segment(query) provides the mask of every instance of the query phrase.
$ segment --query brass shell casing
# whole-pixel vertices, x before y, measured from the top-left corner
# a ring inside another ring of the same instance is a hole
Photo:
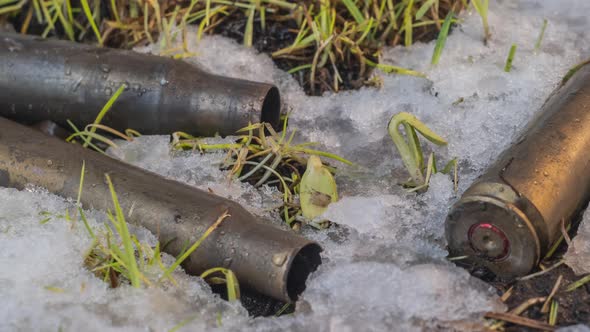
[[[586,205],[590,196],[590,65],[585,65],[566,81],[561,84],[547,100],[540,115],[532,121],[519,139],[510,148],[503,152],[496,162],[469,188],[452,208],[446,221],[446,235],[451,256],[467,256],[468,264],[486,267],[498,276],[504,278],[512,278],[526,274],[534,268],[561,234],[561,221],[567,222]]]
[[[0,187],[24,188],[28,184],[40,186],[57,195],[75,198],[79,190],[81,166],[85,162],[84,186],[82,190],[81,202],[84,207],[105,210],[112,208],[112,202],[104,174],[109,174],[118,193],[118,198],[123,211],[132,211],[125,216],[128,222],[145,227],[157,235],[160,243],[167,243],[164,250],[175,257],[185,250],[185,243],[193,243],[226,211],[230,216],[182,263],[186,273],[198,275],[211,267],[224,267],[232,270],[236,275],[241,286],[286,302],[295,301],[304,289],[307,278],[321,264],[320,248],[318,244],[290,231],[282,230],[263,222],[236,203],[202,190],[161,176],[57,138],[46,135],[39,131],[0,117]]]
[[[280,130],[281,99],[279,91],[275,85],[220,76],[183,61],[125,50],[103,48],[59,40],[44,39],[28,35],[0,33],[0,116],[25,124],[33,124],[41,121],[50,120],[65,128],[70,128],[68,120],[81,128],[92,122],[116,90],[125,84],[125,89],[100,123],[121,131],[130,128],[145,134],[168,135],[176,131],[183,131],[197,136],[234,135],[236,131],[252,123],[265,122]]]

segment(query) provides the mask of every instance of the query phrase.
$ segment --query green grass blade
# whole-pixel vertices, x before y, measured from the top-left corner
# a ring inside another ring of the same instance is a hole
[[[247,17],[248,17],[245,29],[244,36],[244,46],[249,47],[251,47],[253,42],[253,30],[254,24],[255,8],[253,7],[247,10]]]
[[[297,148],[297,152],[298,151],[312,155],[316,155],[325,157],[339,161],[348,165],[352,165],[354,164],[350,161],[344,158],[332,153],[317,150],[302,148]]]
[[[416,71],[397,66],[385,64],[377,63],[374,62],[365,58],[364,61],[367,65],[378,68],[386,73],[394,73],[404,75],[414,76],[419,77],[426,78],[426,74]]]
[[[535,44],[535,50],[537,51],[540,49],[542,41],[544,37],[545,31],[548,23],[547,19],[543,19],[543,24],[539,35]]]
[[[53,5],[60,21],[68,37],[71,41],[75,41],[74,32],[71,23],[67,21],[63,12],[62,11],[62,6],[56,1],[58,0],[53,0]]]
[[[474,7],[482,19],[482,22],[484,30],[484,41],[487,41],[489,39],[490,35],[488,20],[488,14],[489,0],[472,0],[472,3]]]
[[[17,11],[21,9],[27,2],[29,0],[21,0],[21,1],[15,4],[7,6],[4,6],[0,8],[0,15],[1,15],[15,11]],[[16,0],[13,1],[11,0],[6,2],[2,5],[5,5],[16,2]]]
[[[570,285],[566,290],[568,292],[574,291],[576,289],[583,286],[584,285],[589,282],[590,282],[590,274],[589,274],[575,282]]]
[[[436,1],[437,0],[429,0],[423,3],[423,4],[418,10],[415,15],[415,19],[417,20],[421,20],[422,18],[426,13],[432,6]]]
[[[504,69],[505,72],[510,72],[512,68],[512,65],[514,57],[516,52],[517,46],[516,44],[512,44],[509,53]]]
[[[342,1],[350,13],[358,24],[362,24],[365,22],[365,18],[354,2],[353,0],[342,0]]]
[[[82,208],[80,208],[79,206],[78,211],[85,227],[88,233],[92,239],[96,239],[96,237],[89,224],[84,212]]]
[[[203,241],[218,227],[223,220],[230,216],[226,211],[213,223],[197,241],[166,270],[160,279],[160,281],[170,276],[173,271],[200,246]]]
[[[83,160],[81,171],[79,189],[76,203],[79,207],[81,198],[82,192],[84,179],[85,173],[85,160]]]
[[[223,268],[217,267],[219,268],[212,268],[207,270],[201,274],[201,278],[205,279],[209,276],[216,273],[220,273],[224,275],[228,296],[229,302],[238,300],[240,297],[240,290],[238,281],[235,275],[231,270]]]
[[[450,11],[446,17],[443,24],[438,36],[435,47],[431,62],[432,65],[437,65],[439,61],[442,52],[444,48],[449,31],[451,24],[452,19],[454,15],[453,11]]]
[[[568,71],[564,76],[561,83],[562,85],[566,83],[577,71],[586,65],[590,64],[590,59],[588,59],[576,65],[569,70]]]
[[[408,47],[412,45],[413,34],[412,19],[412,11],[414,4],[414,0],[409,0],[409,1],[405,10],[404,15],[405,40],[405,46]]]
[[[111,97],[103,107],[97,116],[93,124],[100,124],[100,123],[106,114],[112,107],[113,105],[119,97],[127,87],[124,83],[118,89]],[[91,127],[90,131],[88,132],[92,133],[95,133],[96,129],[96,127]],[[86,143],[82,146],[87,147],[88,143]]]
[[[194,315],[182,321],[169,330],[167,331],[170,332],[176,332],[183,327],[194,320],[200,316],[198,315]]]
[[[120,232],[119,234],[123,243],[124,249],[124,262],[129,271],[129,279],[133,287],[137,288],[140,287],[140,281],[139,272],[134,252],[133,242],[126,223],[125,218],[112,182],[109,175],[105,173],[105,175],[115,210],[116,218],[116,223]]]
[[[557,321],[557,317],[558,312],[559,304],[556,300],[553,300],[551,303],[549,318],[548,323],[553,326],[556,325]]]
[[[88,0],[81,0],[81,5],[82,3],[83,10],[91,26],[100,45],[103,46],[103,40],[99,30],[94,19],[93,15],[88,3]]]

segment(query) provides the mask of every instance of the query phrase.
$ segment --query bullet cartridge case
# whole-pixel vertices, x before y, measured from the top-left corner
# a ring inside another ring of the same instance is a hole
[[[487,268],[499,277],[509,279],[527,274],[534,268],[556,240],[562,235],[561,228],[562,222],[568,223],[587,203],[590,197],[590,65],[585,65],[555,90],[545,103],[540,113],[527,127],[516,143],[503,152],[496,162],[469,188],[452,208],[446,221],[446,236],[451,256],[468,256],[464,264]]]
[[[241,286],[286,302],[294,301],[304,289],[307,277],[321,262],[319,245],[296,234],[261,222],[237,203],[185,184],[170,180],[153,173],[45,134],[39,131],[0,117],[0,186],[21,189],[30,184],[46,188],[50,192],[64,197],[77,198],[82,165],[85,161],[85,171],[81,202],[85,208],[112,209],[113,204],[104,176],[109,173],[128,223],[140,225],[152,231],[162,243],[169,243],[164,250],[175,257],[182,251],[186,243],[194,243],[226,210],[229,215],[220,225],[183,264],[184,269],[189,273],[198,275],[208,268],[223,267],[230,269],[235,273]]]
[[[170,134],[178,130],[201,136],[211,136],[217,133],[224,136],[233,134],[250,123],[267,122],[279,131],[281,101],[279,91],[274,85],[214,75],[184,61],[130,51],[104,48],[70,42],[16,34],[0,33],[0,115],[25,124],[30,124],[50,120],[65,128],[69,128],[68,119],[80,128],[93,122],[99,112],[117,89],[125,84],[125,89],[101,123],[120,131],[130,128],[145,134]]]

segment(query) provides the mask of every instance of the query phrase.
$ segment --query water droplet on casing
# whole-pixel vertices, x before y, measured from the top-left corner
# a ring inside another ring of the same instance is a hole
[[[71,74],[71,68],[69,67],[65,67],[64,72],[64,73],[66,76],[70,76]]]
[[[112,95],[112,89],[108,87],[104,89],[105,95],[110,96]]]
[[[8,45],[8,50],[11,52],[17,52],[21,50],[22,50],[23,45],[16,41],[10,38],[4,38],[4,40]]]
[[[103,71],[101,72],[108,73],[110,72],[110,68],[109,66],[105,64],[101,64],[100,67],[100,69]]]
[[[163,78],[162,78],[160,82],[160,85],[165,86],[169,83],[169,81]]]
[[[223,260],[223,265],[227,267],[229,267],[230,266],[232,262],[232,258],[230,257],[228,257]]]

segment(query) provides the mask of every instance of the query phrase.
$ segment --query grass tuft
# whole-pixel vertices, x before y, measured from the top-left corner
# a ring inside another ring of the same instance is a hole
[[[199,40],[203,34],[222,33],[239,38],[246,47],[256,47],[271,54],[280,67],[291,72],[309,94],[320,94],[325,91],[360,88],[370,79],[372,66],[366,67],[366,60],[378,63],[383,47],[404,44],[408,46],[419,40],[430,40],[436,31],[441,31],[442,17],[446,17],[451,10],[459,11],[466,5],[465,0],[407,0],[403,1],[381,0],[306,0],[294,2],[281,0],[241,0],[237,1],[219,0],[192,1],[158,0],[115,1],[83,0],[76,2],[68,0],[2,0],[0,4],[0,20],[11,19],[22,33],[42,30],[41,36],[54,35],[76,41],[95,41],[100,45],[122,48],[130,48],[160,41],[161,54],[181,58],[192,56],[188,49],[189,39]],[[273,31],[282,33],[280,41],[268,43],[268,34]],[[191,24],[198,27],[198,34],[189,34],[186,29]],[[391,70],[397,74],[407,74],[407,71]],[[181,47],[174,46],[179,39],[183,42]],[[487,5],[487,0],[478,0]]]
[[[296,129],[290,132],[286,129],[288,117],[284,118],[283,129],[280,135],[267,123],[252,124],[238,131],[238,135],[235,143],[223,144],[206,144],[203,139],[195,137],[183,132],[177,132],[172,135],[172,145],[173,149],[200,151],[201,153],[209,151],[227,151],[227,156],[220,167],[229,171],[228,176],[253,185],[257,187],[264,185],[276,186],[283,194],[283,203],[281,215],[285,222],[295,228],[300,226],[302,212],[300,204],[295,197],[299,192],[299,186],[308,161],[311,156],[323,157],[349,165],[353,165],[350,161],[339,156],[328,152],[312,149],[313,143],[307,143],[293,144]],[[331,173],[335,172],[333,167],[326,167]]]
[[[405,112],[400,112],[392,117],[388,125],[388,131],[397,149],[406,168],[410,175],[410,180],[402,185],[412,188],[411,191],[415,191],[422,190],[427,188],[431,175],[438,172],[434,153],[430,154],[425,166],[423,152],[417,133],[419,133],[425,138],[432,143],[439,146],[448,144],[444,139],[435,133],[413,115]],[[456,188],[457,172],[457,160],[453,158],[444,168],[442,173],[448,173],[453,169],[455,172],[454,178]],[[400,127],[404,128],[406,138],[401,134]]]

